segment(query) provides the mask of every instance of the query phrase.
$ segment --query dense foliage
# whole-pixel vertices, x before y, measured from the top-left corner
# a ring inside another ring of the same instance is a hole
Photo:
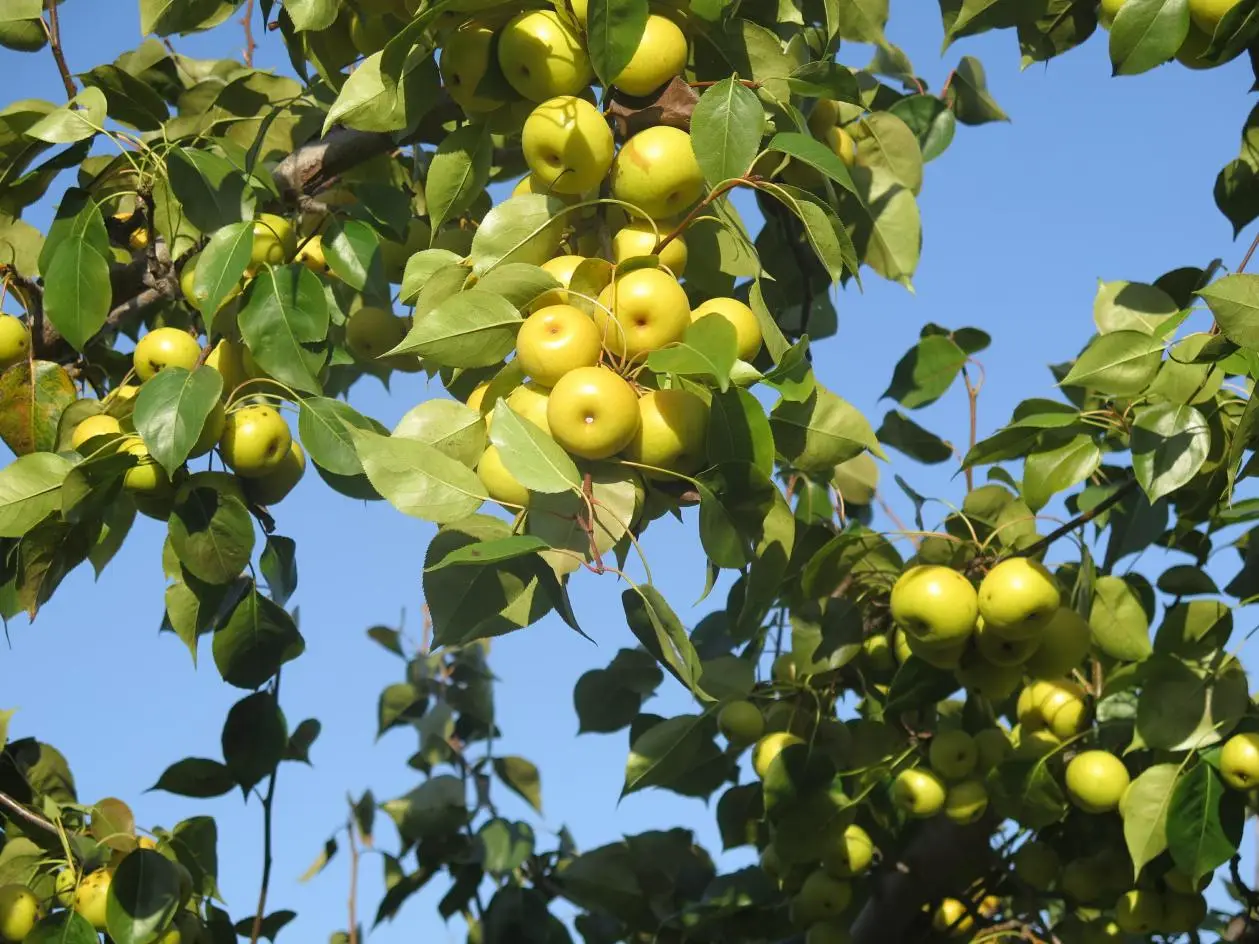
[[[75,567],[107,568],[139,513],[165,522],[166,626],[243,695],[222,723],[222,757],[174,760],[155,786],[186,797],[257,796],[269,827],[278,765],[307,760],[320,723],[288,724],[279,699],[282,668],[305,649],[293,611],[299,549],[284,533],[286,496],[311,467],[330,490],[440,525],[423,559],[428,631],[421,647],[382,627],[370,636],[403,660],[401,679],[379,695],[379,730],[413,729],[419,785],[401,798],[356,800],[315,865],[371,840],[377,811],[397,828],[374,921],[391,920],[418,889],[443,882],[442,917],[462,916],[478,944],[658,942],[1022,940],[1093,941],[1206,934],[1248,939],[1259,898],[1237,876],[1237,847],[1259,777],[1259,720],[1232,638],[1235,610],[1259,595],[1258,500],[1238,497],[1259,440],[1259,277],[1197,259],[1152,281],[1102,284],[1091,336],[1049,397],[1026,400],[961,458],[965,496],[944,518],[892,536],[874,527],[879,458],[956,463],[953,447],[910,416],[960,383],[974,410],[987,334],[930,323],[896,367],[879,429],[812,373],[836,327],[837,291],[873,277],[910,285],[923,247],[918,201],[927,167],[968,126],[1006,119],[969,55],[934,92],[886,35],[887,0],[572,0],[510,4],[476,0],[139,0],[146,41],[114,62],[72,73],[59,43],[60,20],[101,14],[38,0],[0,3],[0,45],[56,57],[68,101],[19,100],[0,111],[0,263],[9,315],[0,315],[0,436],[15,456],[0,472],[0,615],[34,617]],[[80,799],[66,757],[35,738],[6,740],[10,713],[0,712],[0,940],[33,944],[219,944],[279,936],[293,913],[268,909],[269,855],[256,914],[228,915],[217,895],[217,828],[209,816],[141,830],[123,799]],[[582,732],[629,731],[624,794],[652,788],[711,798],[724,847],[755,846],[761,865],[722,875],[685,828],[648,832],[585,851],[565,833],[553,849],[494,803],[504,788],[540,810],[540,772],[501,748],[488,642],[554,613],[581,634],[567,586],[597,578],[618,594],[636,645],[572,684]],[[1259,48],[1258,0],[940,0],[948,41],[1008,29],[1028,64],[1107,41],[1116,74],[1217,66]],[[711,575],[736,573],[731,592],[689,628],[654,585],[638,539],[666,514],[693,525]],[[346,403],[355,383],[423,371],[451,394],[419,402],[392,431]],[[1250,120],[1214,195],[1238,233],[1259,215],[1259,161]],[[237,23],[246,25],[246,62],[192,60],[160,38]],[[292,76],[252,68],[253,33],[264,26],[283,37]],[[694,711],[665,719],[642,708],[661,684],[689,689]],[[1230,873],[1235,914],[1210,913],[1199,889],[1220,869]],[[1119,566],[1152,545],[1179,556],[1159,575]],[[1241,569],[1222,589],[1203,567],[1231,547]],[[1074,520],[1046,531],[1040,512],[1063,497]],[[838,62],[844,43],[873,46],[865,69]],[[57,208],[47,233],[21,217],[47,199]],[[744,221],[730,196],[752,194],[758,218]],[[623,572],[632,556],[648,576],[638,584]],[[361,940],[353,913],[338,942]],[[1210,330],[1187,330],[1204,305]]]

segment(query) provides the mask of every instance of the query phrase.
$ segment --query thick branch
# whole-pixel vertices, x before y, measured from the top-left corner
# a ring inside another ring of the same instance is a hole
[[[379,155],[386,153],[395,146],[394,137],[385,133],[360,131],[337,126],[319,140],[300,147],[277,165],[273,175],[286,201],[296,201],[300,196],[312,194],[342,173]]]
[[[59,0],[46,0],[45,5],[48,15],[47,31],[50,46],[66,91],[69,98],[74,98],[77,94],[77,89],[63,51],[59,21],[58,4]]]
[[[1014,553],[1013,557],[1032,557],[1047,549],[1052,544],[1093,520],[1126,498],[1138,485],[1136,479],[1130,479],[1097,505],[1073,519],[1030,546]]]
[[[0,792],[0,806],[19,818],[37,827],[54,835],[60,835],[56,824],[26,807],[4,792]]]
[[[907,944],[921,940],[920,928],[915,925],[921,918],[923,905],[950,895],[956,895],[991,867],[992,853],[990,842],[994,816],[988,815],[975,824],[959,826],[940,816],[927,822],[897,860],[885,862],[879,874],[874,877],[870,897],[851,927],[851,944]]]

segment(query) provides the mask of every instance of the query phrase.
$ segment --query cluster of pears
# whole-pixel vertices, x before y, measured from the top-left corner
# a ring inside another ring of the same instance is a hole
[[[853,884],[869,871],[875,860],[876,847],[868,831],[855,821],[858,808],[842,792],[836,771],[851,748],[845,725],[832,717],[816,720],[791,698],[783,697],[761,705],[749,700],[731,700],[723,705],[717,717],[718,728],[736,752],[750,747],[752,768],[762,782],[769,840],[764,846],[759,864],[771,880],[788,895],[791,924],[805,933],[806,944],[847,944],[848,912],[854,896]]]
[[[522,151],[529,170],[514,193],[545,193],[571,204],[607,193],[618,202],[616,226],[605,246],[577,244],[541,265],[561,286],[528,304],[515,347],[515,365],[523,382],[508,391],[488,381],[474,388],[466,402],[487,417],[500,397],[512,411],[535,424],[575,458],[594,461],[622,456],[658,479],[691,474],[704,468],[708,407],[705,391],[667,384],[644,367],[648,355],[680,341],[693,323],[707,317],[723,319],[733,325],[739,359],[752,360],[763,345],[760,327],[752,308],[732,297],[712,298],[693,308],[682,284],[689,253],[679,220],[702,196],[704,181],[688,132],[664,124],[639,131],[620,146],[589,91],[594,75],[585,46],[585,4],[573,3],[572,13],[531,9],[501,21],[483,17],[453,24],[444,32],[440,68],[448,94],[471,116],[486,115],[517,99],[529,104],[521,132]],[[686,35],[668,12],[652,12],[637,51],[613,83],[632,95],[646,95],[683,73],[689,53]],[[509,506],[527,507],[531,497],[491,444],[477,467],[489,497]]]
[[[19,944],[28,940],[41,920],[49,914],[63,909],[77,913],[97,932],[107,932],[107,904],[115,870],[130,851],[116,851],[104,867],[81,871],[69,864],[55,873],[53,895],[44,901],[29,885],[16,883],[0,886],[0,943]],[[202,924],[191,904],[193,885],[191,875],[181,863],[173,862],[180,879],[180,908],[175,916],[154,940],[154,944],[197,944],[202,938]],[[159,843],[149,836],[139,836],[134,849],[156,851]],[[41,936],[42,941],[52,937]]]
[[[1241,2],[1241,0],[1188,0],[1190,23],[1188,34],[1176,54],[1177,61],[1190,68],[1197,69],[1210,68],[1217,64],[1202,58],[1209,48],[1216,30],[1227,13]],[[1100,25],[1109,30],[1119,12],[1130,0],[1100,0],[1098,15]]]
[[[1012,856],[1013,873],[1019,883],[1037,894],[1063,898],[1070,907],[1052,930],[1061,941],[1099,944],[1126,939],[1126,935],[1179,935],[1200,929],[1207,914],[1207,903],[1201,892],[1210,879],[1205,878],[1195,885],[1183,871],[1173,866],[1156,875],[1151,868],[1144,869],[1137,887],[1131,887],[1131,863],[1121,845],[1105,845],[1100,850],[1064,862],[1054,845],[1040,838],[1024,842]]]
[[[117,385],[99,404],[101,411],[78,419],[70,434],[70,446],[85,455],[126,453],[136,460],[123,474],[123,489],[132,495],[140,512],[165,520],[180,492],[207,482],[233,493],[241,501],[265,506],[278,503],[290,493],[306,471],[306,455],[278,410],[242,388],[264,374],[247,363],[247,350],[237,342],[221,340],[204,360],[203,369],[216,370],[222,377],[222,396],[207,417],[188,458],[201,458],[215,449],[232,474],[203,472],[188,477],[182,468],[173,479],[154,458],[132,422],[135,402],[142,386],[168,368],[197,369],[202,362],[202,347],[191,332],[165,325],[149,331],[138,340],[132,358],[134,382]],[[256,223],[251,270],[291,258],[292,228],[282,218],[264,214]],[[188,271],[195,266],[195,258],[182,272],[185,293],[192,297]]]

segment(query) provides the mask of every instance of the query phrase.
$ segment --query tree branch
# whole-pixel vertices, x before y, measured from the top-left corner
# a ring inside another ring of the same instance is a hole
[[[66,91],[69,98],[74,98],[78,91],[67,63],[62,46],[58,11],[57,7],[59,0],[45,0],[45,5],[48,15],[48,22],[46,26],[50,47],[54,57]]]
[[[942,817],[927,821],[895,862],[886,862],[880,873],[872,879],[870,896],[850,929],[852,944],[909,944],[922,938],[915,923],[921,920],[923,904],[957,893],[990,868],[992,856],[990,839],[996,814],[988,814],[975,824],[959,826]]]
[[[6,809],[19,818],[35,826],[56,836],[60,835],[59,829],[52,821],[29,809],[15,799],[0,790],[0,806]]]
[[[254,55],[256,48],[252,27],[252,19],[254,11],[254,0],[247,0],[241,22],[244,30],[245,44],[243,50],[243,59],[246,66],[253,68]]]
[[[1012,553],[1011,557],[1033,557],[1063,537],[1093,520],[1120,502],[1136,489],[1138,484],[1135,478],[1128,480],[1113,493],[1090,510],[1079,515],[1037,542],[1024,549]]]
[[[286,202],[297,202],[301,196],[313,194],[340,174],[370,159],[390,151],[395,145],[394,136],[385,133],[360,131],[342,127],[335,127],[319,140],[303,145],[279,163],[273,172],[273,176]]]

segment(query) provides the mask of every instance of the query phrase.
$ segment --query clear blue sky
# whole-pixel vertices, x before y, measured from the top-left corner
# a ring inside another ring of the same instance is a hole
[[[815,364],[823,381],[866,412],[876,427],[887,405],[877,403],[895,363],[927,319],[950,327],[979,326],[993,334],[980,413],[981,434],[997,428],[1020,398],[1053,395],[1047,364],[1072,357],[1090,334],[1096,279],[1150,280],[1174,266],[1205,263],[1218,254],[1234,266],[1242,253],[1211,197],[1216,171],[1237,152],[1251,78],[1244,59],[1207,74],[1170,66],[1138,78],[1112,80],[1103,36],[1048,66],[1019,71],[1015,38],[1008,33],[967,41],[940,58],[941,27],[933,9],[899,0],[889,31],[936,89],[963,51],[983,58],[994,93],[1015,123],[960,129],[951,150],[929,167],[922,199],[926,248],[914,295],[868,276],[864,296],[851,288],[840,297],[840,334],[817,347]],[[218,756],[220,721],[241,694],[220,681],[207,654],[197,671],[174,636],[157,636],[162,614],[161,525],[143,518],[100,582],[85,568],[72,575],[33,625],[10,625],[11,649],[0,654],[0,707],[19,707],[12,734],[36,734],[68,754],[85,802],[116,794],[134,805],[140,824],[166,824],[205,811],[220,824],[220,881],[235,919],[252,912],[260,865],[260,810],[233,796],[205,803],[144,791],[170,762],[184,756]],[[380,504],[362,505],[334,495],[312,474],[278,511],[280,532],[299,540],[301,583],[297,596],[308,653],[284,674],[283,704],[291,723],[316,715],[325,727],[312,753],[315,769],[286,764],[279,780],[272,909],[293,908],[301,916],[282,939],[314,942],[345,926],[346,859],[305,887],[295,882],[345,813],[344,796],[371,787],[382,800],[418,784],[405,762],[415,745],[403,730],[374,743],[376,694],[399,677],[400,664],[363,636],[373,623],[396,625],[405,608],[408,630],[418,634],[422,556],[433,529]],[[577,737],[570,692],[577,677],[631,643],[612,578],[582,574],[573,581],[575,607],[596,647],[552,619],[494,644],[503,751],[527,756],[542,768],[546,829],[565,825],[586,849],[640,829],[688,824],[714,853],[719,849],[711,807],[652,791],[616,804],[627,747],[625,735]],[[62,16],[67,58],[77,72],[111,58],[140,41],[135,0],[66,6]],[[703,589],[703,562],[691,528],[661,522],[652,526],[645,543],[661,588],[688,619],[703,613],[686,607]],[[445,887],[438,884],[372,937],[382,942],[463,940],[459,921],[444,932],[433,907]],[[9,98],[64,98],[49,54],[2,53]],[[365,382],[351,401],[388,425],[432,392],[414,378],[399,378],[392,396]],[[964,441],[965,400],[955,392],[915,418],[954,441]],[[174,43],[180,51],[197,56],[237,56],[242,32],[234,25]],[[962,480],[900,462],[898,468],[920,492],[961,502]],[[378,859],[364,863],[362,909],[369,917],[381,890]],[[679,690],[667,682],[649,710],[670,715],[691,709]],[[278,40],[264,38],[258,64],[287,68]],[[521,804],[497,791],[504,813],[522,815]],[[850,61],[864,62],[864,49],[844,51]],[[888,473],[889,497],[904,511]],[[386,848],[393,840],[383,823],[379,838]],[[741,865],[747,851],[723,861]]]

